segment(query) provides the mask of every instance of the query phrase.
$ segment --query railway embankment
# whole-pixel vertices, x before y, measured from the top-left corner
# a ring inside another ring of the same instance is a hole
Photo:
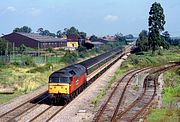
[[[100,77],[95,81],[88,87],[79,95],[70,103],[66,106],[66,109],[64,109],[54,117],[51,121],[60,121],[67,122],[72,121],[76,122],[87,121],[92,121],[95,113],[98,111],[99,107],[96,107],[101,105],[98,104],[95,108],[95,106],[96,105],[92,104],[92,100],[99,94],[108,83],[108,81],[110,81],[114,75],[114,73],[118,70],[125,58],[127,58],[126,56],[124,57],[118,61],[111,67]],[[113,87],[112,85],[111,87]],[[98,102],[100,103],[102,102]]]

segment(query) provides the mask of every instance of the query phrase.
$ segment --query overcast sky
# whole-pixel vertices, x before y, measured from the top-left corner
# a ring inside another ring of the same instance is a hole
[[[79,31],[83,31],[90,35],[94,34],[99,36],[108,35],[113,35],[119,32],[123,33],[124,35],[129,34],[138,35],[140,31],[144,29],[148,30],[148,15],[151,5],[156,1],[160,3],[164,9],[164,13],[166,18],[166,22],[165,29],[173,36],[180,36],[180,15],[179,17],[180,9],[180,0],[1,0],[0,7],[0,34],[4,33],[5,34],[11,33],[15,27],[21,27],[26,25],[32,28],[33,32],[36,32],[38,28],[43,27],[43,28],[55,33],[59,30],[63,30],[64,28],[68,28],[74,25]]]

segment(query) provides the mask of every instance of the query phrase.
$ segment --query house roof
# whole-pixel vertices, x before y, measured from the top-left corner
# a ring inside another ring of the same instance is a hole
[[[17,34],[28,37],[29,38],[36,40],[40,42],[57,42],[59,41],[64,42],[68,40],[65,39],[57,38],[50,36],[41,35],[37,33],[26,33],[16,32]]]
[[[74,35],[71,35],[67,36],[67,41],[72,42],[78,42],[80,38],[79,36]]]

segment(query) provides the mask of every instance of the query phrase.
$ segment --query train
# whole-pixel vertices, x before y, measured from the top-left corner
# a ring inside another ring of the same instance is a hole
[[[56,71],[52,73],[49,77],[48,88],[48,92],[51,96],[53,98],[57,99],[64,98],[70,100],[74,98],[83,90],[93,81],[97,78],[104,72],[112,65],[124,55],[124,48],[115,48],[108,52],[104,53],[100,55],[89,59],[79,63],[68,66],[62,69]]]

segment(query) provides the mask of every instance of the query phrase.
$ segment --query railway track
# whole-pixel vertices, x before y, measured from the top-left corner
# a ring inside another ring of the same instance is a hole
[[[144,90],[142,94],[133,102],[127,107],[126,107],[124,111],[122,111],[112,119],[113,122],[118,121],[129,121],[127,122],[135,121],[139,121],[142,117],[143,119],[143,114],[140,113],[144,112],[147,107],[150,106],[150,105],[154,99],[156,95],[157,84],[158,80],[158,76],[162,73],[170,69],[171,68],[173,68],[178,65],[174,64],[176,65],[171,65],[167,67],[161,68],[150,73],[150,75],[146,76],[145,80],[144,81]],[[149,78],[150,77],[152,78]]]
[[[120,108],[119,107],[122,101],[122,99],[127,88],[130,82],[134,76],[138,73],[143,72],[150,69],[151,68],[146,68],[139,70],[140,69],[130,71],[126,74],[120,79],[111,93],[108,99],[102,107],[97,114],[95,118],[95,122],[102,121],[108,121],[106,120],[113,116],[113,110],[115,114],[115,112],[117,112],[116,108]],[[118,98],[120,99],[117,99]]]
[[[153,100],[156,95],[156,88],[158,76],[163,72],[178,65],[179,64],[174,64],[176,65],[170,65],[163,68],[155,69],[157,68],[147,68],[140,70],[136,70],[128,72],[118,83],[110,95],[108,99],[104,105],[99,111],[96,115],[94,119],[95,122],[102,121],[110,121],[114,122],[119,121],[126,121],[130,122],[131,121],[135,121],[139,120],[142,116],[141,113],[151,104]],[[141,94],[131,103],[124,109],[120,108],[120,106],[123,101],[127,88],[128,85],[131,80],[135,75],[135,74],[143,72],[143,71],[148,70],[149,70],[150,74],[146,76],[145,80],[144,81],[144,86]],[[149,77],[152,75],[156,75],[150,81]],[[118,85],[121,83],[125,82],[125,78],[126,79],[126,83],[123,84],[125,85]],[[116,97],[116,100],[119,96],[119,101],[115,100]],[[152,87],[149,87],[149,83],[150,85]],[[118,87],[121,86],[123,87]],[[114,96],[114,100],[113,98]]]
[[[64,109],[66,105],[62,106],[55,106],[51,105],[39,113],[35,116],[30,119],[29,122],[38,122],[43,120],[44,122],[48,122],[49,121],[62,110]]]
[[[27,111],[31,109],[32,110],[38,106],[50,96],[48,95],[44,95],[48,92],[46,91],[39,95],[34,98],[31,99],[25,102],[10,110],[5,113],[4,112],[1,116],[0,114],[0,121],[4,122],[6,121],[10,122],[15,120],[16,117],[17,119],[17,117],[22,115],[23,114]],[[41,99],[38,99],[39,98]]]

